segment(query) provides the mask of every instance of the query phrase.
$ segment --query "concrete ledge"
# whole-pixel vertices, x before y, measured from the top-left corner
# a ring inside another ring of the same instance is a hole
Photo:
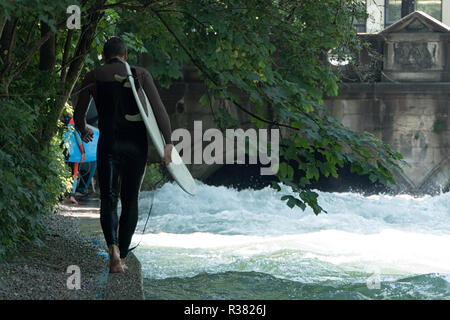
[[[141,265],[139,261],[133,253],[129,253],[127,257],[126,262],[128,269],[125,273],[113,274],[108,273],[108,270],[105,270],[105,277],[107,272],[106,290],[103,286],[104,293],[102,298],[106,300],[144,300],[142,273]],[[71,205],[70,208],[71,215],[77,217],[79,220],[79,229],[84,236],[96,238],[102,247],[106,250],[106,244],[104,240],[100,222],[100,216],[99,212],[100,200],[94,200],[76,205]]]
[[[144,300],[143,283],[142,276],[141,265],[139,261],[133,253],[129,253],[127,257],[126,262],[128,269],[125,273],[117,273],[109,274],[108,277],[106,292],[106,300]]]
[[[374,83],[342,83],[339,87],[339,96],[335,97],[326,97],[324,101],[339,99],[359,99],[362,97],[367,99],[371,99],[383,97],[390,95],[398,96],[401,94],[406,94],[429,95],[433,96],[438,94],[447,100],[450,96],[450,82],[395,82],[397,83],[389,82],[376,82]]]

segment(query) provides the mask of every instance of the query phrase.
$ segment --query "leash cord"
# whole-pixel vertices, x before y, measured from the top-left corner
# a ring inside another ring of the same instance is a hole
[[[156,194],[156,188],[167,176],[166,168],[164,167],[163,166],[163,171],[161,179],[154,184],[154,190],[152,194],[151,201],[150,209],[149,210],[146,221],[144,225],[144,229],[143,229],[141,238],[136,246],[135,246],[128,250],[128,252],[130,252],[135,249],[139,246],[142,240],[145,233],[146,227],[150,218],[154,202],[155,192]]]

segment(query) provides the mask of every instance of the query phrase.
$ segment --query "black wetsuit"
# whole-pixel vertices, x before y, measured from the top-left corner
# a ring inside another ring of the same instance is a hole
[[[106,64],[88,73],[82,84],[82,91],[75,109],[74,118],[76,126],[83,136],[86,129],[85,117],[90,97],[94,98],[99,118],[98,124],[100,133],[97,150],[97,159],[98,181],[100,189],[101,207],[101,224],[107,245],[115,244],[119,246],[120,258],[126,258],[138,219],[138,200],[140,188],[145,171],[148,148],[146,128],[142,121],[130,120],[129,116],[135,116],[140,114],[130,87],[124,86],[126,73],[125,65],[118,59],[112,59]],[[149,99],[159,126],[167,143],[170,143],[171,128],[169,119],[150,74],[144,68],[131,66],[137,87],[144,91]],[[122,207],[119,221],[117,209],[119,194]]]

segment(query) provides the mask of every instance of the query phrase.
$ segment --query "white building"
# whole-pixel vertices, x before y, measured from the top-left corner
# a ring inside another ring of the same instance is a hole
[[[356,24],[359,32],[376,33],[382,31],[383,29],[399,20],[401,16],[401,0],[365,0],[368,16],[367,21]],[[450,26],[450,0],[416,0],[416,10],[422,11],[428,14],[447,25]]]

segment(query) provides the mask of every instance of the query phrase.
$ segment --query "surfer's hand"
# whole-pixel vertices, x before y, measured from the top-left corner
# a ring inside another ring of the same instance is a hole
[[[93,132],[90,128],[86,128],[85,132],[84,133],[81,138],[83,142],[87,143],[93,140],[94,133]]]
[[[171,158],[173,145],[171,144],[166,144],[164,150],[164,157],[162,158],[163,164],[164,162],[167,166],[172,160]]]
[[[84,163],[86,159],[86,155],[87,154],[83,153],[81,155],[81,163]]]

